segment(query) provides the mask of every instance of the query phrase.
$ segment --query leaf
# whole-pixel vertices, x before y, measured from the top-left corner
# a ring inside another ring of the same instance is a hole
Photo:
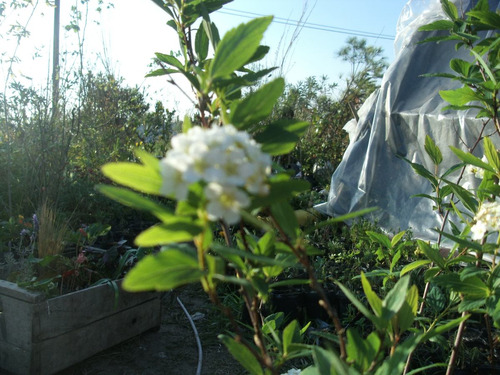
[[[348,290],[345,286],[338,282],[336,283],[342,291],[354,306],[367,318],[378,327],[384,327],[387,325],[380,318],[370,312],[356,297],[353,293]]]
[[[404,230],[395,235],[394,236],[391,241],[391,247],[395,247],[397,244],[402,238],[405,235],[406,231]]]
[[[289,324],[287,325],[283,331],[282,338],[283,351],[283,355],[286,356],[290,353],[290,348],[292,344],[300,342],[300,331],[298,323],[295,319]]]
[[[249,94],[232,108],[230,118],[230,122],[236,127],[241,130],[246,129],[269,116],[272,111],[277,100],[283,92],[285,85],[283,78],[278,78],[264,85],[257,90]]]
[[[488,65],[478,53],[472,49],[471,48],[471,53],[474,55],[481,66],[488,76],[488,77],[493,84],[496,85],[497,83],[495,76],[492,72]],[[497,27],[500,26],[500,25],[497,25]]]
[[[455,4],[448,0],[441,0],[442,8],[444,12],[451,20],[455,21],[458,17],[458,11],[455,5]]]
[[[155,53],[155,54],[160,61],[172,66],[180,70],[181,71],[185,70],[184,65],[175,57],[171,55],[167,55],[162,53]]]
[[[400,330],[400,333],[407,331],[413,323],[417,314],[419,297],[417,285],[412,285],[414,286],[410,287],[406,295],[405,301],[397,315],[397,318]]]
[[[454,59],[451,59],[450,64],[451,69],[465,77],[468,77],[472,65],[470,62],[460,59],[456,58],[452,58]]]
[[[308,181],[297,179],[290,179],[290,175],[282,174],[271,176],[269,184],[270,186],[270,193],[266,196],[259,196],[255,198],[252,205],[255,207],[263,207],[268,206],[279,201],[287,200],[291,198],[295,195],[301,192],[306,191],[311,187]]]
[[[399,312],[405,301],[410,279],[409,276],[404,276],[406,277],[401,278],[389,292],[382,302],[382,318],[387,321],[391,319],[395,315]]]
[[[447,20],[439,20],[433,22],[429,24],[424,25],[420,27],[419,27],[418,31],[427,31],[448,30],[452,30],[454,25],[455,24],[451,21]]]
[[[500,158],[494,144],[493,143],[489,137],[485,137],[483,140],[484,150],[485,155],[490,165],[492,166],[496,173],[500,172]]]
[[[375,373],[375,375],[398,375],[402,374],[406,363],[406,361],[411,352],[413,352],[417,346],[422,340],[422,335],[411,335],[403,342],[398,345],[392,355],[386,358],[382,364]]]
[[[190,253],[176,249],[167,249],[155,255],[150,255],[146,256],[135,265],[126,275],[122,285],[125,290],[132,292],[155,290],[160,291],[167,291],[179,286],[199,281],[204,274],[199,268],[195,252]]]
[[[446,101],[451,104],[455,106],[462,106],[473,101],[477,101],[481,99],[476,92],[466,85],[462,87],[457,89],[451,90],[443,90],[439,92],[440,96]]]
[[[262,151],[271,155],[274,156],[286,154],[292,151],[297,143],[310,125],[306,122],[289,119],[281,119],[266,126],[263,131],[259,133],[253,138],[262,145]]]
[[[140,159],[141,163],[147,167],[153,170],[158,171],[160,170],[160,164],[158,159],[153,155],[149,153],[144,150],[137,148],[134,151],[135,156]]]
[[[263,34],[272,21],[272,17],[260,17],[252,20],[246,24],[242,24],[235,28],[227,32],[218,45],[210,68],[210,77],[212,81],[216,78],[228,76],[241,67],[253,56],[260,44]]]
[[[263,375],[264,373],[258,361],[254,356],[250,350],[243,344],[226,335],[219,335],[218,337],[224,344],[233,357],[252,375]]]
[[[470,153],[464,152],[463,150],[450,146],[450,148],[455,155],[461,160],[468,164],[476,166],[488,171],[495,173],[495,170],[487,163],[486,163],[479,158],[478,158]]]
[[[317,372],[313,372],[310,374],[319,375],[356,375],[361,374],[352,367],[350,367],[333,351],[324,349],[318,346],[314,346],[312,352],[315,365]]]
[[[207,21],[203,20],[203,23],[198,29],[195,36],[195,41],[194,48],[195,46],[195,51],[200,61],[204,61],[207,57],[208,56],[209,44],[209,38],[206,31],[206,26],[204,25]]]
[[[213,245],[213,250],[217,253],[224,257],[228,256],[237,256],[245,259],[249,259],[259,265],[289,267],[293,266],[297,264],[297,260],[288,258],[290,260],[285,262],[284,259],[277,259],[266,256],[260,255],[255,254],[248,251],[238,249],[216,244]]]
[[[136,237],[135,242],[138,246],[142,246],[147,247],[179,242],[191,241],[196,235],[200,234],[203,230],[202,226],[193,222],[193,220],[189,218],[176,218],[175,222],[167,224],[159,224],[151,227],[143,231]]]
[[[382,301],[376,294],[372,289],[372,288],[369,282],[364,273],[365,272],[361,272],[361,277],[363,290],[370,305],[376,316],[380,317],[382,314]]]
[[[445,288],[450,289],[458,293],[462,293],[466,296],[472,298],[485,298],[489,296],[489,288],[479,277],[475,276],[471,276],[464,280],[461,279],[459,274],[454,273],[452,274],[446,274],[437,276],[433,279],[437,284]]]
[[[400,271],[400,275],[401,277],[410,272],[416,269],[431,263],[431,261],[429,260],[418,260],[416,261],[411,263],[404,266],[402,270]]]
[[[444,269],[445,265],[444,259],[443,258],[439,252],[439,251],[433,248],[427,243],[421,240],[417,240],[417,244],[420,250],[433,262],[442,269]]]
[[[439,148],[435,143],[430,136],[426,135],[425,141],[425,145],[424,147],[426,152],[429,156],[435,165],[440,165],[443,159],[442,154]]]
[[[469,16],[477,18],[480,22],[491,27],[497,30],[500,26],[500,15],[494,12],[492,12],[488,10],[472,10],[467,13],[468,17]]]
[[[294,211],[289,203],[284,201],[283,201],[272,204],[270,207],[270,210],[275,220],[279,224],[281,228],[284,232],[291,240],[295,240],[297,237],[297,231],[299,230],[299,226]]]
[[[162,179],[159,172],[140,164],[124,162],[119,162],[117,163],[109,163],[104,165],[101,169],[104,175],[115,182],[144,193],[159,194],[162,183]]]
[[[377,354],[380,347],[380,339],[377,337],[375,332],[369,335],[370,339],[364,340],[363,339],[355,328],[347,328],[347,342],[346,349],[348,357],[347,356],[347,361],[355,364],[357,368],[363,372],[367,370]]]
[[[390,239],[385,235],[384,234],[372,231],[366,231],[366,233],[370,238],[371,240],[380,244],[385,247],[385,248],[390,249],[392,248]]]
[[[175,218],[174,214],[170,209],[130,190],[122,188],[106,185],[97,185],[96,188],[99,192],[116,201],[124,205],[138,210],[150,212],[160,220],[171,220]]]

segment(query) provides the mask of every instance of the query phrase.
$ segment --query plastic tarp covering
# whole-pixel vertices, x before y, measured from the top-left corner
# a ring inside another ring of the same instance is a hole
[[[432,77],[421,77],[421,74],[451,72],[449,61],[455,57],[471,61],[470,53],[464,49],[456,50],[454,42],[416,44],[433,34],[418,31],[419,27],[439,19],[445,19],[439,0],[411,0],[406,5],[399,19],[395,43],[396,57],[384,75],[379,89],[370,96],[358,111],[359,121],[351,120],[344,128],[349,134],[350,142],[341,162],[333,174],[327,201],[314,207],[320,212],[334,217],[371,207],[380,208],[367,216],[370,220],[375,222],[389,234],[410,228],[415,237],[435,242],[438,236],[434,228],[440,228],[442,221],[431,200],[412,196],[423,193],[432,195],[432,188],[429,182],[415,173],[409,164],[395,155],[401,155],[413,162],[423,165],[432,172],[435,168],[424,150],[425,136],[429,135],[440,148],[443,154],[443,160],[439,174],[461,161],[449,149],[450,145],[466,150],[476,142],[483,123],[482,119],[476,119],[476,111],[442,111],[448,104],[441,99],[439,91],[461,87],[459,82],[451,79]],[[465,176],[459,183],[470,188],[476,188],[480,181],[471,176]],[[468,10],[471,6],[469,0],[455,0],[459,12]],[[483,149],[479,146],[474,153],[478,158],[483,156]],[[460,171],[447,177],[452,181],[457,181]],[[489,124],[484,134],[492,134],[494,126]],[[489,3],[497,10],[499,0]],[[498,147],[498,135],[491,138]]]

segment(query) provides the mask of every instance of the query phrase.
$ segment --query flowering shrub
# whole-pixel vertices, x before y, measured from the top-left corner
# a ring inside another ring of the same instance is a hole
[[[269,191],[269,186],[266,179],[271,169],[271,157],[261,151],[260,145],[250,138],[249,134],[238,130],[231,125],[221,127],[205,128],[196,127],[189,129],[187,133],[177,135],[172,138],[172,148],[160,162],[160,172],[162,177],[161,194],[179,200],[186,200],[189,187],[192,183],[203,182],[205,186],[204,191],[207,202],[206,210],[210,220],[215,221],[222,219],[229,224],[236,224],[240,219],[240,210],[249,207],[250,201],[248,194],[268,195]]]
[[[496,263],[484,264],[482,254],[498,255],[498,244],[486,243],[488,232],[498,231],[498,179],[500,175],[500,155],[487,137],[483,139],[486,162],[460,150],[453,150],[463,163],[464,172],[467,164],[480,168],[473,171],[483,180],[476,194],[446,179],[453,170],[438,176],[443,154],[430,138],[426,140],[425,149],[435,164],[433,173],[412,162],[416,172],[429,180],[435,195],[428,195],[443,218],[443,226],[455,213],[452,234],[438,228],[439,233],[455,242],[449,257],[443,257],[436,247],[418,240],[419,251],[426,256],[397,270],[395,266],[402,255],[402,232],[391,238],[368,232],[369,240],[380,245],[377,255],[390,267],[391,288],[380,295],[363,272],[359,277],[368,307],[342,283],[335,283],[369,324],[365,330],[372,330],[366,337],[353,326],[345,328],[316,275],[311,256],[322,253],[307,240],[309,234],[334,222],[353,218],[368,211],[327,220],[305,230],[300,227],[290,202],[294,196],[310,188],[305,181],[291,179],[287,173],[270,174],[271,158],[289,153],[305,131],[307,124],[283,118],[262,127],[284,89],[284,79],[277,78],[243,96],[242,92],[274,69],[253,72],[248,66],[266,55],[268,48],[259,44],[271,17],[258,18],[231,30],[221,39],[209,15],[231,0],[153,0],[172,17],[169,23],[179,37],[182,61],[172,54],[155,54],[159,68],[148,76],[177,75],[188,79],[196,95],[198,115],[194,126],[188,118],[183,123],[183,133],[172,139],[172,147],[161,160],[143,151],[135,151],[140,163],[113,163],[102,166],[103,174],[121,186],[97,186],[100,192],[128,206],[152,213],[160,222],[140,233],[135,240],[138,246],[161,246],[159,253],[145,256],[127,275],[122,286],[128,291],[167,290],[198,281],[210,298],[230,320],[234,332],[218,336],[230,352],[251,375],[279,375],[292,358],[311,357],[313,364],[299,372],[306,375],[347,374],[395,375],[410,371],[412,354],[421,344],[430,340],[443,341],[443,333],[459,326],[457,341],[471,312],[482,312],[500,328],[500,278]],[[315,290],[334,327],[335,351],[304,342],[308,325],[302,328],[295,319],[282,328],[275,316],[263,317],[259,308],[278,287],[294,284],[297,280],[275,281],[285,270],[297,267],[307,275],[307,280],[298,280]],[[478,44],[474,55],[481,71],[465,60],[451,65],[461,73],[469,73],[475,76],[455,78],[473,86],[470,90],[444,94],[454,107],[466,107],[464,96],[485,103],[481,114],[492,118],[496,129],[500,132],[499,109],[497,83],[482,82],[494,77],[492,71],[478,54],[491,54],[495,66],[500,44],[493,38]],[[473,12],[474,21],[461,19],[455,6],[447,0],[441,0],[451,22],[440,21],[423,29],[440,31],[449,27],[454,36],[474,50],[477,30],[496,29],[491,20],[498,20],[496,13],[488,12],[488,2],[481,0]],[[232,312],[220,302],[217,287],[221,282],[237,286],[248,312],[251,334],[244,335]],[[428,283],[422,295],[408,274],[426,266],[425,279]],[[451,293],[447,301],[426,300],[430,283]],[[144,194],[167,197],[177,200],[174,210]],[[453,344],[449,368],[452,373],[460,341]],[[423,307],[419,302],[433,304],[433,315],[422,316]],[[224,233],[225,245],[214,239],[214,230]],[[455,272],[458,264],[467,264],[463,272]],[[433,363],[426,366],[427,370],[444,364]],[[215,54],[209,58],[210,44]]]

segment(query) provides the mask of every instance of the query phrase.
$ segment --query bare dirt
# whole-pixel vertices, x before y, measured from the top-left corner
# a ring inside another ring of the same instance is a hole
[[[162,320],[160,329],[148,332],[115,346],[61,372],[56,375],[192,375],[196,375],[199,361],[199,352],[195,334],[187,317],[177,300],[179,298],[194,322],[202,345],[201,375],[233,375],[244,374],[242,367],[233,359],[224,346],[217,338],[218,333],[223,333],[224,327],[223,320],[201,289],[197,286],[189,286],[176,291],[166,293],[162,298]]]

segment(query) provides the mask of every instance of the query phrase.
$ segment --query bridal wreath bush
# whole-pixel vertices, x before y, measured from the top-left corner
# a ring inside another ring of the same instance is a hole
[[[431,172],[420,165],[412,164],[417,173],[430,180],[435,192],[425,197],[434,200],[444,222],[453,221],[453,233],[439,232],[455,243],[447,258],[438,251],[439,245],[418,241],[418,248],[425,256],[395,272],[392,268],[401,255],[397,248],[400,234],[391,239],[372,235],[381,245],[380,249],[391,249],[391,272],[397,280],[376,292],[365,273],[360,275],[364,302],[342,284],[337,285],[365,319],[363,333],[354,326],[343,328],[337,310],[330,303],[311,263],[311,256],[322,253],[307,241],[307,235],[322,226],[352,218],[365,212],[327,220],[307,230],[300,228],[290,202],[295,195],[310,189],[307,182],[290,178],[272,159],[289,153],[307,129],[307,123],[285,118],[262,126],[285,88],[282,77],[260,85],[259,80],[270,75],[272,68],[255,71],[249,68],[265,56],[269,48],[259,44],[273,17],[258,18],[232,29],[221,38],[209,15],[231,0],[155,0],[170,17],[168,22],[179,39],[179,53],[156,54],[157,69],[148,76],[166,76],[175,85],[178,78],[187,79],[193,89],[197,112],[196,119],[184,119],[182,134],[173,137],[171,147],[166,155],[152,155],[142,151],[135,152],[140,163],[112,163],[102,167],[103,174],[120,186],[98,186],[102,193],[124,204],[153,214],[160,222],[139,234],[135,242],[140,246],[160,246],[161,251],[143,258],[126,277],[123,286],[128,291],[167,290],[197,281],[232,324],[232,331],[219,336],[230,352],[250,374],[279,374],[293,367],[299,357],[306,359],[301,374],[397,374],[444,367],[453,372],[460,341],[450,344],[450,363],[429,363],[426,368],[417,369],[412,363],[412,352],[427,341],[442,342],[445,332],[459,326],[456,341],[471,315],[479,312],[497,328],[500,324],[500,268],[495,257],[498,253],[500,156],[489,137],[476,142],[484,146],[485,158],[481,159],[468,152],[456,149],[460,169],[472,165],[477,173],[482,172],[480,187],[472,191],[446,178],[451,171],[440,171],[441,152],[429,137],[424,147],[437,167]],[[494,138],[499,135],[498,106],[500,39],[497,35],[500,16],[488,9],[488,1],[482,0],[466,15],[460,15],[452,2],[442,0],[443,8],[449,19],[425,26],[421,31],[448,30],[439,40],[452,40],[471,51],[471,61],[453,59],[451,66],[457,75],[446,75],[463,83],[463,88],[442,93],[453,108],[477,107],[486,124],[494,123]],[[302,269],[307,275],[306,283],[319,294],[321,306],[326,310],[334,328],[330,347],[321,346],[318,340],[309,340],[305,328],[295,320],[282,327],[278,314],[261,318],[259,309],[277,287],[297,281],[278,280],[283,272],[293,267]],[[246,332],[219,298],[216,290],[220,284],[233,284],[240,293],[248,312],[251,335]],[[423,274],[428,285],[420,291],[412,280]],[[425,301],[428,295],[436,296],[437,287],[443,292],[440,303]],[[176,200],[175,210],[161,203],[165,198]],[[491,38],[480,38],[479,31],[491,31]],[[434,309],[425,316],[424,302]],[[492,256],[490,262],[483,259],[485,254]],[[488,324],[491,341],[493,328]]]

